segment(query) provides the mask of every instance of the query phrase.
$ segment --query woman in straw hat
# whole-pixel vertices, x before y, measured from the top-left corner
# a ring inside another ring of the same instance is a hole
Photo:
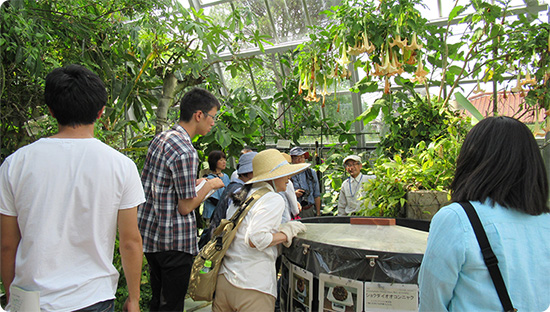
[[[262,196],[251,208],[243,220],[238,230],[235,238],[225,255],[217,282],[216,290],[213,305],[213,311],[273,311],[277,294],[275,263],[278,253],[276,245],[283,244],[289,247],[293,239],[298,233],[305,231],[305,225],[297,221],[281,224],[282,215],[285,208],[285,203],[282,197],[278,192],[286,191],[286,186],[291,176],[306,169],[310,164],[289,164],[280,152],[274,149],[268,149],[257,154],[253,160],[253,170],[254,178],[248,181],[243,189],[234,195],[233,202],[228,209],[227,215],[232,215],[248,196],[263,188],[267,188],[269,192]]]

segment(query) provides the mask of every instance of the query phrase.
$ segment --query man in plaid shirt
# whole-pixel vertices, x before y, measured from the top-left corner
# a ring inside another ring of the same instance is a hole
[[[138,222],[143,241],[143,250],[150,267],[150,278],[152,290],[151,311],[183,311],[184,301],[188,286],[193,258],[198,253],[196,221],[194,209],[198,207],[209,191],[223,187],[224,183],[218,178],[207,180],[206,184],[197,192],[195,188],[202,179],[197,180],[196,175],[199,161],[197,153],[192,144],[193,136],[207,134],[215,122],[220,103],[210,92],[199,88],[194,88],[185,94],[180,103],[180,120],[173,128],[157,135],[150,144],[142,175],[142,181],[147,201],[138,208]]]

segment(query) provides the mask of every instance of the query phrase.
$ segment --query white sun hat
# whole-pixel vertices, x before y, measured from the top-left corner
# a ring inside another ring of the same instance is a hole
[[[302,172],[311,165],[309,163],[295,164],[290,164],[278,150],[274,149],[268,149],[258,153],[253,159],[252,163],[253,167],[253,173],[254,177],[245,183],[248,184],[273,180],[279,178],[296,174]]]

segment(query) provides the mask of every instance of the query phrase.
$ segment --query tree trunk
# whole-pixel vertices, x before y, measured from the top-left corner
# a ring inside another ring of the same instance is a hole
[[[167,119],[168,109],[173,105],[176,92],[178,84],[178,80],[173,73],[167,73],[163,80],[163,88],[162,95],[157,107],[156,116],[156,129],[155,131],[157,134],[161,132],[166,130],[170,126]]]

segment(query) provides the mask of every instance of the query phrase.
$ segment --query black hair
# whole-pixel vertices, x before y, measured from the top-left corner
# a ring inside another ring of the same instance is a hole
[[[217,162],[221,159],[223,158],[226,159],[226,156],[224,152],[223,151],[215,150],[213,151],[211,151],[208,156],[208,161],[209,167],[211,171],[215,171],[217,168]]]
[[[457,160],[457,166],[454,179],[451,185],[452,201],[479,201],[484,202],[489,199],[505,207],[517,210],[532,215],[538,215],[550,212],[547,204],[548,196],[548,182],[545,166],[540,151],[532,133],[527,126],[514,118],[506,117],[489,117],[479,122],[467,135],[463,144]]]
[[[208,91],[202,88],[194,87],[184,95],[180,102],[180,121],[187,122],[191,120],[194,113],[198,111],[202,111],[206,113],[215,107],[219,110],[220,104],[216,97]]]
[[[96,74],[84,67],[79,65],[74,64],[64,67],[55,69],[47,75],[45,87],[45,102],[52,112],[59,125],[68,126],[87,125],[92,124],[96,121],[99,111],[106,105],[108,96],[104,84]]]

